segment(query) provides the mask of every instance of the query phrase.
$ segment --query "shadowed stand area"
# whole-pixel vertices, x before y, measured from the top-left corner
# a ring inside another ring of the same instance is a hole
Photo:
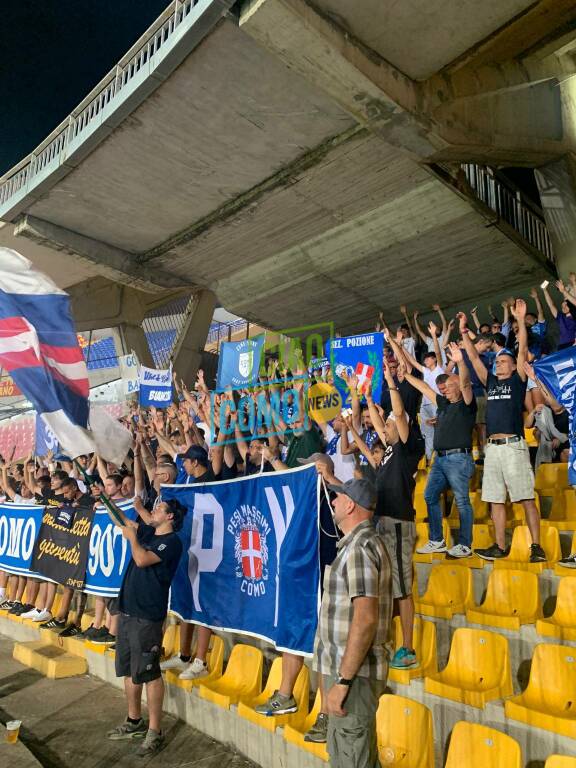
[[[125,718],[125,699],[122,691],[91,677],[75,677],[52,681],[12,660],[13,641],[0,635],[0,765],[4,768],[62,768],[102,768],[113,765],[122,766],[142,764],[167,768],[181,768],[199,765],[203,768],[254,768],[254,764],[223,745],[169,715],[164,716],[164,727],[167,739],[166,748],[151,760],[139,761],[133,755],[136,746],[135,742],[114,742],[106,740],[106,732]],[[11,719],[21,719],[20,741],[16,746],[4,743],[4,724]]]

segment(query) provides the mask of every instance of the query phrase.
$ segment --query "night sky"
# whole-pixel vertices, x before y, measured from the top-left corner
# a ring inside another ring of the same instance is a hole
[[[2,4],[0,33],[0,175],[31,151],[55,128],[106,74],[169,4],[169,0],[6,0]]]

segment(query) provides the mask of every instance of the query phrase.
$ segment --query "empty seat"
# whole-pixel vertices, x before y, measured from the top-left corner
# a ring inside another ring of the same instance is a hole
[[[426,590],[423,596],[419,598],[415,605],[416,612],[424,615],[450,619],[456,613],[464,613],[468,607],[473,606],[473,592],[472,575],[470,569],[446,564],[434,566],[431,570]]]
[[[522,756],[520,746],[516,740],[498,730],[482,725],[459,721],[453,728],[450,740],[445,768],[522,768]]]
[[[481,606],[469,608],[466,612],[466,618],[468,622],[513,630],[519,629],[521,624],[534,623],[542,614],[538,580],[537,574],[524,571],[508,570],[493,570],[489,577],[485,599]]]
[[[507,518],[511,523],[513,525],[526,524],[526,520],[524,506],[519,502],[512,503],[508,502],[506,506]],[[534,501],[537,509],[540,513],[541,508],[539,495],[536,491]]]
[[[437,671],[437,653],[436,626],[433,622],[422,619],[415,615],[413,627],[413,645],[420,665],[416,668],[398,669],[389,668],[389,678],[394,682],[405,684],[409,684],[410,680],[414,678],[424,677]],[[400,617],[395,616],[393,626],[395,641],[395,651],[403,645],[403,638]]]
[[[544,768],[576,768],[576,757],[571,756],[557,755],[552,755],[547,758]]]
[[[422,704],[401,696],[390,694],[383,694],[380,699],[376,717],[377,742],[380,761],[383,766],[391,764],[405,766],[405,768],[434,768],[433,745],[433,727],[431,710]]]
[[[298,706],[298,711],[292,714],[273,716],[260,715],[254,711],[255,707],[266,702],[271,695],[280,688],[282,676],[282,657],[273,660],[265,688],[257,697],[242,697],[238,707],[238,715],[270,731],[274,732],[276,727],[290,724],[297,727],[303,723],[308,714],[309,688],[309,670],[304,664],[295,683],[293,694]]]
[[[307,742],[303,739],[305,735],[315,722],[321,707],[321,697],[320,692],[318,689],[313,708],[309,714],[301,724],[286,725],[283,731],[284,739],[288,742],[295,745],[328,762],[329,758],[325,743],[319,743]]]
[[[191,679],[180,679],[178,670],[169,670],[165,673],[167,682],[189,691],[193,688],[202,684],[209,684],[221,678],[222,674],[224,657],[224,644],[222,638],[216,635],[212,634],[206,660],[209,674],[201,678]],[[192,654],[194,657],[195,649],[195,642],[192,649]],[[178,646],[174,646],[175,652]]]
[[[548,618],[538,620],[536,624],[536,630],[538,634],[549,637],[554,637],[564,641],[576,641],[576,578],[568,576],[559,580],[556,604],[554,614]]]
[[[494,561],[494,567],[498,569],[526,570],[541,574],[544,568],[550,567],[561,558],[560,540],[558,530],[550,525],[540,525],[540,542],[547,556],[547,563],[530,563],[530,546],[532,542],[528,526],[519,526],[514,529],[509,557]]]
[[[505,713],[507,717],[572,738],[576,738],[576,648],[550,644],[539,644],[534,649],[528,686],[522,694],[514,697],[505,702]]]
[[[553,495],[554,489],[568,486],[568,467],[567,463],[544,463],[539,465],[535,475],[535,488],[542,493],[543,490],[545,495]]]
[[[557,488],[553,497],[551,511],[549,516],[547,522],[560,530],[571,530],[576,528],[576,491],[572,488]]]
[[[425,545],[429,539],[429,531],[428,524],[423,522],[417,522],[416,527],[417,539],[415,549],[417,549]],[[426,554],[422,555],[415,552],[413,556],[414,562],[431,562],[434,560],[443,560],[445,557],[444,553],[430,554]],[[447,546],[449,549],[452,545],[451,535],[449,525],[447,519],[443,518],[442,526],[443,528],[443,535]]]
[[[199,693],[201,697],[227,709],[232,704],[236,704],[242,698],[249,698],[257,696],[261,690],[262,684],[263,656],[261,651],[254,647],[242,644],[237,644],[233,648],[224,674],[216,680],[208,681],[204,678],[200,680]]]
[[[513,693],[508,643],[506,638],[494,632],[466,627],[455,630],[452,640],[448,662],[444,670],[425,678],[425,691],[476,707],[483,708],[486,702],[508,696]]]

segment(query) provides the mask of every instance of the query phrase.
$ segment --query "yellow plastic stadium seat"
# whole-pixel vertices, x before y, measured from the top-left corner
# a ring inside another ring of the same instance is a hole
[[[428,523],[420,522],[416,522],[416,529],[417,539],[415,549],[419,548],[425,545],[429,539],[429,532]],[[413,562],[423,562],[430,563],[434,560],[445,560],[445,553],[429,554],[418,554],[414,551]],[[442,526],[444,539],[445,539],[447,548],[451,548],[452,544],[451,533],[447,519],[443,518]]]
[[[293,744],[323,760],[328,762],[329,758],[325,743],[319,743],[307,742],[303,739],[305,735],[315,722],[320,711],[321,703],[320,691],[318,689],[315,699],[314,705],[312,710],[298,728],[294,725],[287,725],[283,730],[284,739],[288,742]]]
[[[419,470],[417,473],[415,485],[415,494],[422,494],[423,496],[425,490],[428,479],[428,472],[426,471]]]
[[[272,732],[279,726],[290,724],[297,727],[303,723],[308,714],[309,688],[309,667],[303,666],[296,681],[293,694],[298,706],[298,712],[289,715],[267,716],[256,713],[254,709],[257,705],[264,704],[275,691],[280,688],[282,673],[282,658],[278,657],[273,662],[265,688],[259,696],[247,698],[242,697],[238,707],[238,715]]]
[[[576,641],[576,578],[568,576],[559,580],[558,591],[555,610],[553,615],[548,618],[537,621],[536,626],[536,630],[539,635],[550,637],[554,637],[562,641]]]
[[[485,630],[466,628],[457,628],[453,636],[447,665],[443,671],[425,678],[425,690],[429,693],[481,708],[489,701],[510,696],[513,692],[508,643],[507,639],[501,635]]]
[[[576,757],[571,756],[557,755],[552,755],[547,758],[544,768],[576,768]]]
[[[199,692],[200,696],[226,709],[232,704],[236,704],[241,698],[248,699],[256,696],[260,693],[262,685],[263,655],[261,651],[254,647],[242,644],[233,646],[225,672],[218,680],[208,681],[204,678],[200,680]]]
[[[437,672],[437,653],[436,626],[434,622],[425,620],[415,615],[413,627],[413,644],[419,663],[419,667],[406,669],[397,669],[389,668],[389,679],[396,683],[409,684],[411,679],[423,677]],[[400,616],[394,618],[393,628],[395,640],[395,651],[402,646],[402,632]]]
[[[169,670],[165,672],[166,681],[185,690],[190,690],[202,684],[209,684],[221,678],[222,674],[224,657],[224,643],[221,637],[212,634],[206,660],[208,671],[208,675],[198,679],[183,680],[179,678],[179,671]],[[192,653],[193,657],[195,653],[195,643],[193,643]]]
[[[548,644],[539,644],[534,649],[528,686],[522,694],[514,697],[505,702],[505,714],[509,718],[568,737],[576,738],[576,648],[567,646]]]
[[[518,502],[519,503],[507,503],[507,519],[511,521],[512,525],[526,524],[525,510],[522,504]],[[537,509],[540,513],[541,508],[539,495],[536,491],[534,500]]]
[[[169,624],[166,628],[164,632],[162,643],[163,657],[167,659],[179,652],[180,624]]]
[[[533,428],[525,428],[525,440],[529,447],[538,447],[538,441],[536,440],[535,433]]]
[[[415,604],[416,613],[434,617],[450,619],[456,613],[465,613],[467,608],[474,604],[472,575],[470,569],[447,564],[437,565],[431,569],[427,587],[425,593]]]
[[[522,756],[520,746],[516,740],[498,730],[483,725],[459,721],[453,728],[450,740],[445,768],[522,768]]]
[[[427,465],[426,456],[423,456],[420,460],[417,469],[419,470],[417,471],[422,471],[427,472],[428,470]]]
[[[407,768],[434,768],[433,746],[433,727],[431,711],[422,704],[401,696],[390,694],[383,694],[380,699],[376,717],[376,726],[379,757],[382,766],[397,765]]]
[[[535,475],[535,488],[539,491],[545,491],[544,495],[554,495],[548,491],[552,489],[568,487],[568,467],[567,463],[544,463],[539,466]]]
[[[569,576],[576,577],[576,571],[573,569],[567,568],[563,566],[559,563],[554,564],[554,570],[555,574],[561,577]],[[576,554],[576,533],[574,533],[572,537],[571,549],[570,553],[571,555]]]
[[[546,568],[552,567],[561,557],[560,540],[558,530],[552,526],[540,525],[540,542],[547,556],[548,563],[529,563],[531,539],[530,533],[527,526],[522,525],[515,528],[513,534],[509,557],[494,561],[494,568],[500,569],[526,570],[535,573],[540,573]]]
[[[414,496],[413,503],[416,515],[415,516],[416,521],[423,521],[427,516],[427,506],[424,497],[423,493],[415,493]]]
[[[474,491],[470,491],[470,501],[473,509],[474,519],[475,522],[484,522],[490,519],[489,508],[488,503],[481,500],[481,491],[478,490]],[[460,518],[456,500],[455,497],[452,501],[450,514],[448,518],[449,522],[453,523],[457,525]]]
[[[572,488],[558,488],[553,496],[552,507],[547,522],[560,530],[571,530],[576,529],[576,491]]]
[[[533,623],[542,616],[542,609],[539,590],[538,578],[536,574],[524,571],[508,570],[493,570],[489,577],[485,601],[479,607],[472,607],[466,611],[467,622],[500,628],[515,630],[519,629],[521,625]]]

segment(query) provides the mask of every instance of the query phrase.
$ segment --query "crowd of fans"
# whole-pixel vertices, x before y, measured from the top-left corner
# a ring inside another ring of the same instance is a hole
[[[83,472],[65,455],[32,456],[0,464],[0,486],[7,502],[42,504],[56,509],[59,524],[70,526],[77,508],[97,506],[102,491],[115,502],[133,498],[140,524],[127,521],[123,531],[135,554],[118,600],[95,598],[94,620],[84,632],[79,628],[87,597],[66,587],[56,615],[52,613],[57,585],[0,572],[0,607],[62,634],[116,647],[117,672],[126,679],[129,714],[125,722],[108,735],[115,739],[145,737],[141,751],[148,755],[161,747],[160,717],[162,701],[161,670],[172,669],[184,680],[205,677],[211,630],[196,626],[196,651],[192,657],[193,624],[181,624],[179,653],[143,672],[134,661],[134,631],[125,622],[132,616],[161,624],[167,615],[168,589],[180,551],[171,538],[181,525],[183,510],[161,499],[162,484],[209,482],[315,464],[325,487],[320,510],[320,558],[324,580],[324,600],[320,616],[315,663],[322,695],[322,710],[306,739],[328,743],[333,765],[344,765],[345,743],[355,728],[369,751],[375,749],[373,734],[377,681],[385,681],[388,664],[384,648],[393,609],[400,615],[403,642],[388,663],[394,668],[410,668],[420,664],[413,646],[412,559],[416,543],[414,499],[415,479],[422,461],[430,466],[425,494],[430,538],[419,553],[445,552],[454,559],[471,557],[473,512],[468,488],[478,466],[482,466],[482,500],[490,504],[495,533],[494,545],[475,553],[488,561],[507,557],[506,500],[523,504],[532,538],[529,556],[532,562],[545,561],[534,491],[534,468],[543,462],[566,462],[569,448],[568,414],[534,376],[533,361],[576,342],[576,275],[571,274],[568,283],[555,283],[561,300],[555,301],[546,285],[540,290],[554,322],[547,321],[539,292],[533,289],[528,300],[510,298],[483,316],[477,307],[448,321],[438,304],[434,306],[440,320],[421,327],[418,312],[400,307],[405,323],[391,330],[381,314],[376,329],[385,332],[384,383],[380,403],[374,400],[370,389],[360,396],[356,377],[343,374],[351,395],[350,409],[326,423],[308,419],[305,381],[333,383],[330,366],[307,370],[300,356],[292,370],[282,370],[276,360],[266,361],[267,373],[254,388],[241,392],[211,392],[200,370],[193,390],[174,377],[175,402],[164,410],[132,406],[123,421],[134,437],[132,450],[121,467],[94,456],[78,457]],[[293,689],[304,659],[283,653],[281,688],[257,711],[270,717],[297,711]],[[285,387],[293,392],[286,414],[273,413],[274,429],[249,429],[238,401],[269,402],[272,390]],[[443,535],[441,497],[450,490],[461,515],[459,537],[449,550]],[[133,598],[134,591],[156,589],[160,604],[152,617]],[[147,684],[150,727],[144,726],[139,705],[142,685]],[[524,427],[533,428],[539,446],[531,452],[524,438]],[[139,572],[159,568],[154,588]],[[370,685],[371,705],[358,689],[360,683]],[[565,567],[576,567],[575,556],[563,560]],[[355,711],[357,720],[340,725]]]

